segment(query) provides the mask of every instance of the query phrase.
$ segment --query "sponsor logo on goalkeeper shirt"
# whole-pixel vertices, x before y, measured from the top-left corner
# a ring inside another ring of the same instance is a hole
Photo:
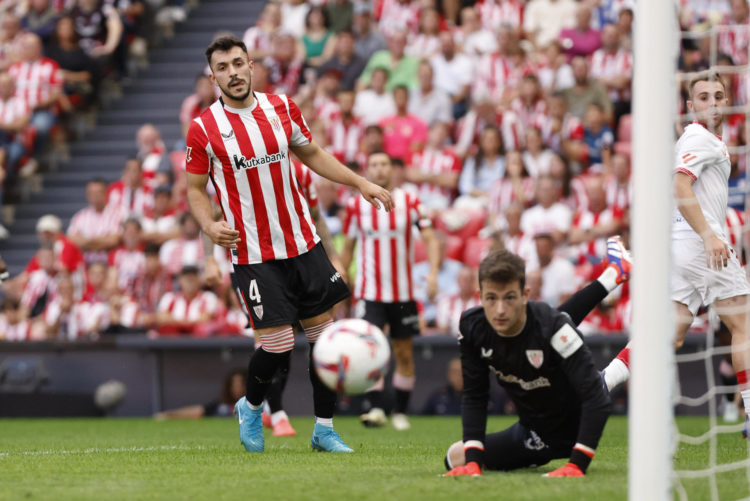
[[[530,381],[524,380],[512,374],[505,374],[501,371],[490,365],[490,369],[494,372],[499,379],[506,382],[518,384],[524,390],[528,391],[551,386],[550,381],[545,377],[540,377]]]

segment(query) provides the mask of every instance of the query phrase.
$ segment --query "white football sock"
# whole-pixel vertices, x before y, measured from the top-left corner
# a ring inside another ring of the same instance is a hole
[[[746,415],[750,415],[750,389],[745,389],[747,390],[742,390],[740,393],[742,397],[744,405],[744,407]]]
[[[616,280],[618,274],[614,267],[608,266],[601,274],[597,279],[605,288],[609,293],[618,287]]]
[[[607,386],[607,389],[611,391],[612,389],[628,380],[630,376],[630,372],[627,366],[619,359],[615,357],[604,370],[605,382]]]
[[[316,417],[316,424],[318,424],[332,428],[333,428],[333,422],[332,418],[326,418]]]
[[[288,420],[288,416],[284,410],[280,410],[271,414],[271,420],[272,426],[276,426],[280,421],[284,420]]]

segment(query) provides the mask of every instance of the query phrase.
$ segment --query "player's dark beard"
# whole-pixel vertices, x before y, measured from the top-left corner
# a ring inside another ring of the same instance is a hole
[[[244,101],[249,95],[252,90],[251,82],[248,82],[248,86],[246,91],[240,95],[236,95],[232,93],[230,86],[238,80],[231,80],[227,86],[227,87],[222,89],[227,96],[235,100]]]

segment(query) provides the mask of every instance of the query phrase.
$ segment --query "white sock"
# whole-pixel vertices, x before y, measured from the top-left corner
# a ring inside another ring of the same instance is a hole
[[[271,414],[271,420],[272,426],[276,426],[280,421],[284,420],[288,420],[288,416],[285,412],[284,410],[280,410]]]
[[[256,411],[263,408],[263,403],[256,405],[251,404],[248,400],[248,405],[252,410]]]
[[[316,417],[316,424],[318,424],[331,428],[333,428],[333,422],[332,418],[326,418]]]
[[[742,397],[745,411],[746,415],[750,415],[750,389],[745,389],[747,390],[742,390],[740,393]]]
[[[610,292],[618,287],[616,281],[618,273],[613,267],[608,266],[597,279],[605,288],[609,292]]]
[[[605,369],[605,382],[609,391],[617,386],[627,381],[630,376],[630,372],[627,366],[620,359],[614,358]]]
[[[263,405],[263,412],[269,415],[271,414],[270,405],[269,405],[267,400],[264,400]]]

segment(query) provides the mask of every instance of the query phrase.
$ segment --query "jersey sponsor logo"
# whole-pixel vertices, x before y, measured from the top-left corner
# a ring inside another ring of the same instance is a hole
[[[253,310],[257,318],[260,320],[263,318],[263,306],[261,305],[255,305],[257,306],[253,306]]]
[[[286,152],[280,152],[272,154],[258,157],[247,158],[244,156],[233,155],[233,163],[236,170],[260,167],[267,164],[279,162],[287,158]]]
[[[537,451],[544,449],[548,447],[542,440],[536,432],[532,430],[529,430],[529,437],[524,441],[524,445],[527,449]]]
[[[337,280],[341,279],[341,276],[339,272],[336,272],[330,277],[329,278],[332,283],[335,283]]]
[[[494,372],[499,379],[508,383],[518,384],[523,390],[529,391],[545,387],[550,387],[551,385],[550,381],[545,377],[540,377],[530,381],[526,381],[512,374],[505,374],[501,371],[490,365],[490,369]]]
[[[488,349],[481,347],[481,356],[482,358],[491,359],[491,358],[493,354],[493,350],[492,348]]]
[[[192,147],[188,146],[186,149],[186,163],[188,163],[190,162],[192,158],[191,155],[192,151]]]
[[[222,137],[226,140],[227,140],[231,139],[234,135],[234,133],[233,129],[229,129],[231,130],[226,134],[222,132],[220,132]]]
[[[571,325],[565,324],[552,336],[551,341],[552,346],[560,355],[564,360],[577,351],[583,344],[582,339]]]
[[[538,369],[542,366],[543,362],[543,355],[544,355],[542,350],[526,350],[526,355],[529,362],[534,368]]]

